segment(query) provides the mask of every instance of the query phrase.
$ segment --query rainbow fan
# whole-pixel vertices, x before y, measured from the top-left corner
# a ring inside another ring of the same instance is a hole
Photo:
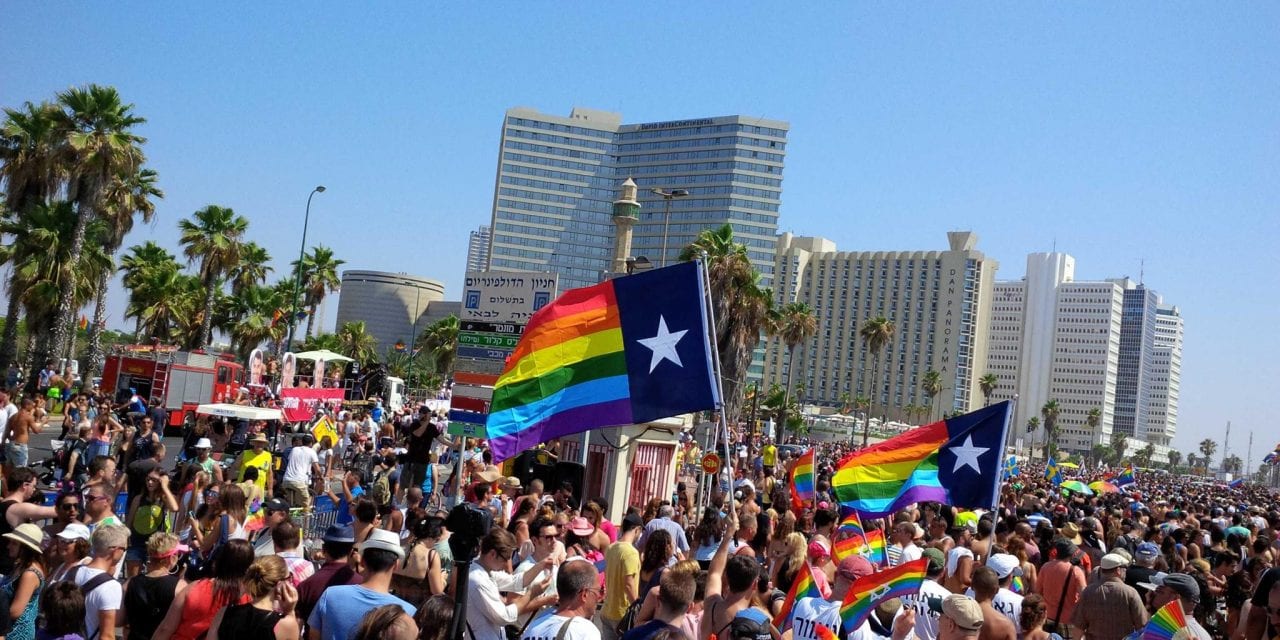
[[[1155,613],[1140,633],[1140,640],[1173,640],[1179,632],[1187,628],[1188,624],[1183,610],[1180,601],[1175,599]]]

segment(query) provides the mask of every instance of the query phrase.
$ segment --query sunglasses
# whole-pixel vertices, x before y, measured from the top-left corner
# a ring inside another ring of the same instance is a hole
[[[68,511],[72,511],[77,510],[80,506],[79,501],[74,503],[64,503],[60,505],[60,509]]]
[[[106,500],[108,496],[102,495],[88,495],[84,497],[91,502],[99,500]]]

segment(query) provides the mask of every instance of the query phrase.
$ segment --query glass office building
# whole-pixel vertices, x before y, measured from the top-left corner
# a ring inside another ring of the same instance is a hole
[[[577,108],[567,117],[543,114],[531,109],[513,108],[504,117],[492,213],[489,267],[494,270],[554,271],[560,275],[560,290],[595,284],[610,267],[613,249],[612,203],[622,181],[631,176],[639,186],[642,209],[633,233],[632,255],[647,257],[656,266],[670,262],[703,230],[731,223],[737,240],[744,244],[767,286],[772,280],[788,123],[742,116],[718,117],[623,125],[620,114]],[[688,195],[667,199],[653,190],[682,191]]]

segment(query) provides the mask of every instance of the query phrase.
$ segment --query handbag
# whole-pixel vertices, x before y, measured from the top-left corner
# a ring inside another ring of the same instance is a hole
[[[653,573],[643,588],[639,593],[637,598],[629,605],[616,626],[616,633],[620,636],[631,630],[635,625],[635,619],[639,612],[647,595],[654,585],[658,583],[665,568],[660,568]]]

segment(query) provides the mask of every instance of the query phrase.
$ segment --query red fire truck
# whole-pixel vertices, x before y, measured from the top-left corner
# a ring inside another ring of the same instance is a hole
[[[131,388],[149,404],[152,398],[160,398],[168,414],[168,424],[164,427],[180,427],[186,422],[194,422],[196,408],[199,404],[229,402],[233,401],[244,382],[244,366],[235,361],[233,355],[198,351],[183,351],[174,346],[154,345],[129,345],[116,348],[106,359],[100,388],[119,402],[128,400]]]

